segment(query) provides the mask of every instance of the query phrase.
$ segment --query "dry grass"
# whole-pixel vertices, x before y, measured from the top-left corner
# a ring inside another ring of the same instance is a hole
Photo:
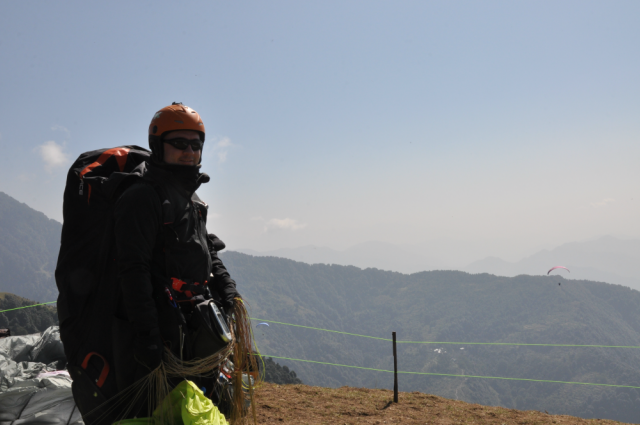
[[[298,385],[278,385],[265,383],[256,392],[256,405],[259,424],[308,425],[378,424],[382,425],[397,424],[488,424],[496,425],[527,424],[618,424],[622,422],[595,419],[589,420],[563,415],[552,415],[536,411],[522,411],[498,407],[489,407],[452,400],[417,392],[399,394],[399,404],[392,403],[393,392],[388,390],[343,387],[336,389]]]

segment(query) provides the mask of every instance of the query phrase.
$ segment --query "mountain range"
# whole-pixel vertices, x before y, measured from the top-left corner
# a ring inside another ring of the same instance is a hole
[[[62,225],[58,222],[48,218],[42,213],[34,210],[0,191],[0,292],[7,292],[31,299],[44,302],[56,300],[58,292],[55,283],[54,273],[57,261]]]
[[[263,252],[247,249],[239,249],[240,252],[256,256],[269,256],[286,258],[311,264],[328,264],[353,265],[362,268],[375,268],[409,274],[429,270],[458,270],[473,273],[487,273],[503,276],[516,276],[521,274],[544,275],[552,266],[561,265],[566,267],[571,271],[565,277],[571,279],[584,279],[624,285],[640,290],[640,240],[623,240],[608,235],[589,241],[567,243],[550,250],[543,250],[515,262],[511,262],[495,257],[489,257],[466,264],[457,264],[437,258],[431,253],[425,253],[424,248],[407,245],[398,245],[382,242],[368,242],[355,245],[342,251],[312,245],[296,248],[286,248]]]
[[[521,274],[529,274],[534,275],[545,274],[552,266],[561,265],[565,266],[571,271],[567,274],[563,271],[558,271],[553,273],[562,273],[566,277],[572,279],[585,279],[620,284],[640,290],[640,240],[622,240],[608,235],[597,239],[585,242],[576,242],[564,244],[552,250],[542,250],[517,262],[511,263],[494,257],[490,257],[473,263],[463,269],[474,274],[484,272],[505,276],[515,276]]]
[[[479,269],[503,266],[502,273],[518,273],[515,277],[459,271],[425,271],[409,274],[351,265],[312,264],[281,258],[249,255],[232,251],[221,254],[254,318],[270,324],[253,329],[261,352],[288,367],[306,384],[333,387],[344,386],[392,388],[392,364],[391,332],[397,332],[401,391],[419,391],[486,405],[497,405],[524,410],[532,409],[591,418],[608,418],[631,422],[640,422],[640,349],[640,313],[640,292],[621,285],[576,279],[583,265],[633,278],[634,242],[606,238],[589,246],[572,244],[523,260],[521,267],[544,268],[536,276],[520,274],[499,261],[471,264]],[[53,273],[59,242],[60,224],[0,193],[0,290],[39,301],[52,301],[57,296]],[[567,265],[572,274],[543,276],[552,265]],[[374,254],[388,252],[393,248],[373,242],[366,247]],[[13,306],[24,302],[5,295],[3,299]],[[589,383],[605,385],[579,385],[559,382]],[[381,265],[385,255],[373,259]],[[345,333],[326,332],[321,328]]]
[[[418,245],[399,245],[377,241],[364,242],[342,250],[311,245],[295,248],[286,248],[261,252],[249,249],[240,249],[236,251],[255,256],[271,256],[290,259],[311,264],[327,264],[350,265],[362,268],[373,268],[409,274],[429,270],[459,270],[474,273],[487,273],[503,276],[516,276],[521,274],[544,275],[552,266],[565,265],[571,272],[564,277],[571,279],[584,279],[624,285],[640,291],[640,240],[623,240],[608,235],[589,241],[567,243],[551,250],[543,250],[513,263],[496,257],[488,257],[466,264],[456,264],[442,257],[443,253],[456,251],[456,243],[445,246],[439,255],[438,243]],[[0,290],[38,301],[51,301],[57,298],[54,275],[60,241],[61,224],[0,191],[0,256]],[[567,273],[562,271],[553,273]]]
[[[404,273],[413,273],[427,270],[447,268],[447,263],[411,249],[412,248],[379,241],[369,241],[352,246],[342,251],[330,248],[311,245],[295,248],[285,248],[262,252],[250,249],[238,249],[239,252],[255,256],[269,256],[285,258],[310,264],[327,264],[350,265],[362,268],[374,267],[384,270],[398,271]]]

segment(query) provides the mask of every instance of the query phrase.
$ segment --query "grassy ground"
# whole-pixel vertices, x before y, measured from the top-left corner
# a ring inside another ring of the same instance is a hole
[[[551,415],[544,412],[532,411],[521,411],[499,407],[491,407],[457,401],[417,392],[399,394],[399,403],[392,403],[393,392],[388,390],[345,387],[336,389],[298,385],[280,385],[265,383],[256,393],[256,407],[258,424],[309,425],[378,424],[382,425],[397,424],[490,424],[494,425],[529,424],[621,424],[617,421],[594,419],[590,420],[561,415]]]

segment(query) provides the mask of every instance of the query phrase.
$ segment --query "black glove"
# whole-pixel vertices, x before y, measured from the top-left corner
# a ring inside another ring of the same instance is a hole
[[[234,298],[241,298],[239,293],[237,291],[235,284],[230,283],[218,292],[219,294],[225,310],[229,311],[233,308],[234,304]]]
[[[163,341],[157,328],[149,332],[138,333],[137,337],[134,343],[134,357],[137,363],[147,369],[147,374],[158,367],[162,361],[164,349]]]
[[[224,250],[226,246],[224,242],[219,239],[215,234],[208,234],[207,237],[208,246],[210,251],[212,250],[216,252],[218,252]]]

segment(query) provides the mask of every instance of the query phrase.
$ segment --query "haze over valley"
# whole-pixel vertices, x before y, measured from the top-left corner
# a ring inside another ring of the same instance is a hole
[[[236,251],[258,256],[270,256],[286,258],[311,264],[329,264],[352,265],[362,268],[375,268],[409,274],[429,270],[459,270],[471,273],[490,273],[498,276],[537,275],[546,275],[550,268],[557,265],[566,266],[571,272],[557,271],[553,272],[569,279],[591,280],[623,285],[640,291],[640,240],[625,240],[608,235],[588,241],[567,243],[549,250],[541,250],[514,262],[507,261],[494,257],[487,257],[468,262],[460,262],[466,256],[458,253],[465,250],[462,242],[456,243],[460,250],[456,250],[456,244],[450,241],[418,245],[398,245],[382,242],[365,242],[340,251],[325,247],[310,246],[261,252],[243,248]]]

